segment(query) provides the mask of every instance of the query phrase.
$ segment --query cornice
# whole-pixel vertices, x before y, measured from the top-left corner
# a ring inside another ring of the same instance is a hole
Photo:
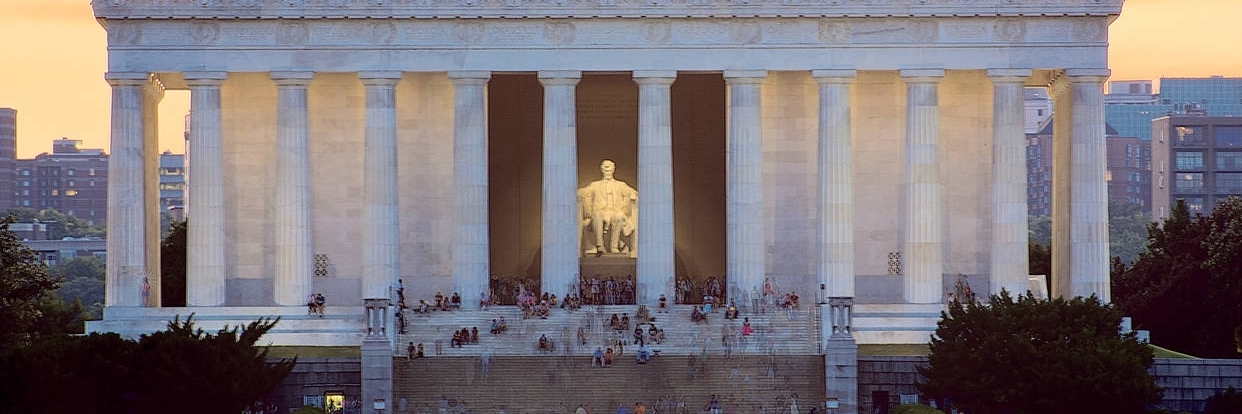
[[[91,0],[97,18],[108,20],[123,19],[397,19],[420,18],[602,18],[693,17],[1012,17],[1035,16],[1115,16],[1120,14],[1124,0]]]

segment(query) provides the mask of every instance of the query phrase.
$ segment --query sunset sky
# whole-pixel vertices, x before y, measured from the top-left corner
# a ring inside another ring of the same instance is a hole
[[[108,149],[109,129],[110,88],[103,78],[106,67],[105,31],[95,22],[88,0],[0,0],[0,106],[18,109],[18,158],[30,158],[42,152],[50,152],[52,140],[64,137],[83,140],[83,147]],[[1242,50],[1238,43],[1242,36],[1242,27],[1236,17],[1242,15],[1242,0],[1127,0],[1121,16],[1110,28],[1110,65],[1114,80],[1155,79],[1162,77],[1197,77],[1215,75],[1242,77]],[[188,110],[188,91],[168,91],[160,108],[160,149],[183,153],[183,119]]]

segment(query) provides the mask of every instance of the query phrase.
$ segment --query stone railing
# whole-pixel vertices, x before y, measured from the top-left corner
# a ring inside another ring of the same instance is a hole
[[[1008,17],[1031,16],[1114,16],[1120,14],[1124,0],[92,0],[96,17],[107,19],[163,18],[258,18],[262,19],[291,18],[626,18],[651,17],[966,17],[979,16]]]

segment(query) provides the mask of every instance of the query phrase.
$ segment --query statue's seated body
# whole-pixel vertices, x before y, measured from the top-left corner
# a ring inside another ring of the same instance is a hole
[[[587,246],[583,250],[584,254],[597,256],[607,253],[628,253],[631,258],[636,257],[637,201],[637,191],[624,182],[613,178],[616,164],[609,160],[604,160],[601,164],[602,179],[593,182],[577,191],[581,231],[579,236],[587,240]]]

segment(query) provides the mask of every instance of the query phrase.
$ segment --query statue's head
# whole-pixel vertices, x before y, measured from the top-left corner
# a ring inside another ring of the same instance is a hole
[[[605,178],[611,178],[615,172],[615,163],[611,160],[605,159],[600,163],[600,168]]]

